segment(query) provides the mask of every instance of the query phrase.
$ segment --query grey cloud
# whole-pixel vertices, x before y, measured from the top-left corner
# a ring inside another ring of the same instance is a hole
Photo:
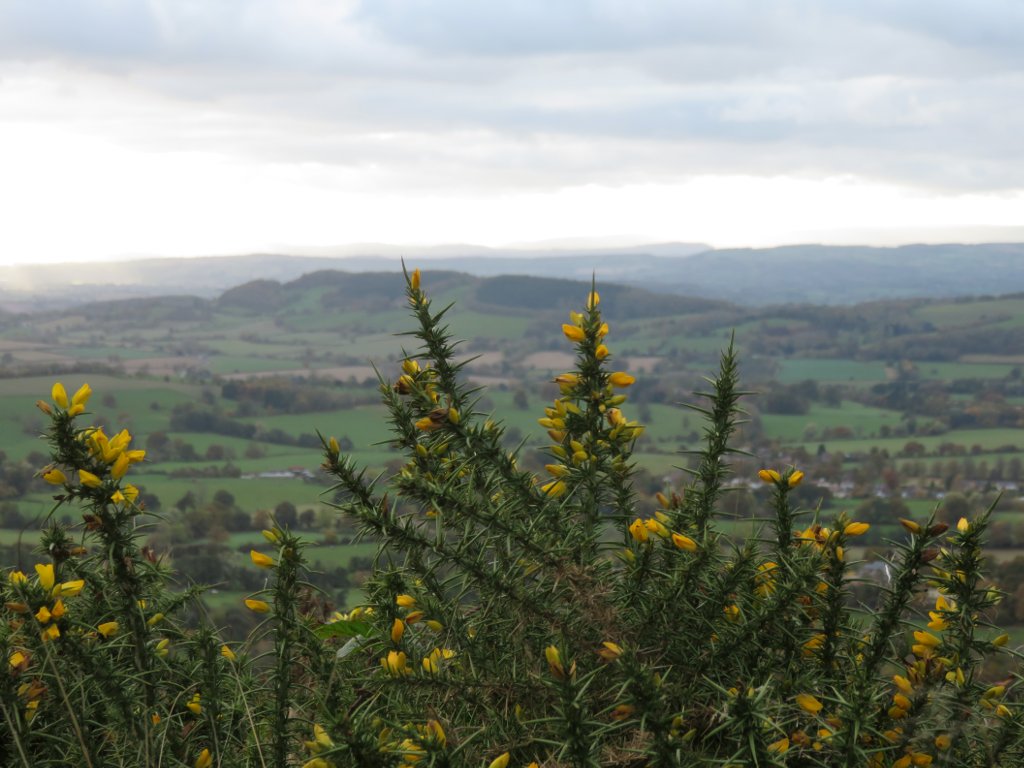
[[[54,60],[123,80],[167,107],[164,111],[111,103],[108,120],[69,103],[86,129],[117,130],[122,141],[139,146],[208,149],[274,162],[320,163],[361,169],[372,184],[396,188],[437,185],[498,189],[673,180],[700,173],[848,174],[959,189],[1019,189],[1024,171],[1019,135],[1024,134],[1024,46],[1020,46],[1024,8],[1013,0],[857,2],[679,0],[523,0],[495,3],[478,0],[366,0],[349,12],[332,0],[102,0],[0,2],[0,62]]]

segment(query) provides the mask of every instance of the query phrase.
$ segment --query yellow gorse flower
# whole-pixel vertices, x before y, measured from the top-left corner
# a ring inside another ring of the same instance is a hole
[[[262,600],[249,598],[244,600],[245,606],[250,610],[256,613],[266,613],[270,611],[270,606],[267,602]]]
[[[131,462],[127,453],[120,453],[111,466],[111,475],[115,480],[119,480],[123,478],[127,471]]]
[[[60,584],[60,595],[63,597],[73,597],[78,595],[83,588],[85,583],[84,580],[74,580]]]
[[[506,752],[493,760],[489,765],[488,768],[507,768],[510,758],[510,753]]]
[[[99,624],[97,630],[103,637],[110,638],[118,632],[119,628],[119,624],[116,620]]]
[[[598,649],[597,653],[604,661],[613,661],[619,658],[623,651],[622,646],[610,641],[604,641],[602,644],[602,648]]]
[[[407,657],[404,652],[392,650],[388,652],[387,656],[381,659],[381,665],[390,676],[395,677],[408,675],[411,671],[407,663]]]
[[[648,531],[643,521],[639,517],[630,524],[629,529],[631,535],[637,542],[642,543],[648,541]]]
[[[620,371],[611,373],[608,378],[609,383],[614,387],[623,388],[630,386],[635,383],[636,379],[632,375]]]
[[[65,410],[69,407],[69,403],[66,391],[63,385],[59,381],[51,387],[51,398],[56,405]]]
[[[84,383],[74,394],[71,399],[71,405],[84,407],[87,403],[92,393],[92,390],[88,383]]]
[[[585,340],[586,335],[583,329],[576,325],[563,324],[562,329],[565,336],[572,342],[579,343]]]
[[[390,633],[390,637],[393,643],[398,644],[400,643],[406,630],[406,623],[401,619],[396,618],[393,622]]]
[[[565,677],[565,671],[560,656],[560,652],[556,646],[551,645],[545,649],[545,656],[551,672],[559,677]]]
[[[565,494],[567,490],[567,487],[563,480],[553,480],[546,483],[541,486],[541,492],[550,497],[555,498],[559,497]]]
[[[43,480],[52,485],[63,485],[67,483],[67,479],[64,473],[59,468],[52,468],[42,475]]]
[[[679,549],[690,552],[695,552],[698,548],[697,543],[691,538],[685,535],[678,533],[672,533],[672,543]]]
[[[271,557],[263,553],[253,550],[250,551],[250,556],[253,563],[259,567],[268,568],[272,568],[276,565],[276,561]]]
[[[48,593],[52,591],[55,583],[54,565],[50,563],[45,564],[35,564],[34,567],[38,576],[40,586]]]
[[[200,753],[194,764],[194,768],[211,768],[213,758],[208,748],[204,748]]]
[[[93,488],[99,488],[102,484],[102,480],[96,475],[84,469],[78,469],[78,475],[80,484],[86,487]]]
[[[815,715],[819,713],[824,706],[815,696],[804,693],[796,695],[795,700],[798,706],[806,712],[810,714]]]

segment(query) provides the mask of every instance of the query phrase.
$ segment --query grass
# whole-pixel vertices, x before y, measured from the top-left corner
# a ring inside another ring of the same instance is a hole
[[[901,421],[899,412],[867,406],[850,401],[844,401],[840,407],[831,407],[817,403],[813,404],[807,414],[794,415],[762,414],[761,418],[763,429],[767,435],[788,442],[800,442],[806,440],[806,436],[811,430],[820,435],[824,430],[847,426],[857,437],[877,437],[883,427],[887,426],[891,428],[899,426]]]
[[[790,384],[812,379],[820,384],[837,383],[870,383],[886,381],[886,369],[884,363],[877,361],[860,361],[845,359],[808,358],[779,359],[777,379],[780,383]]]
[[[933,454],[941,444],[948,443],[964,446],[969,451],[974,445],[989,451],[1008,446],[1024,447],[1024,434],[1020,430],[1010,428],[980,429],[958,430],[935,436],[908,436],[889,438],[858,438],[846,440],[818,440],[797,442],[810,452],[816,451],[818,445],[823,443],[829,451],[847,453],[868,453],[873,446],[886,451],[893,455],[901,451],[907,442],[913,441],[921,443],[929,454]]]

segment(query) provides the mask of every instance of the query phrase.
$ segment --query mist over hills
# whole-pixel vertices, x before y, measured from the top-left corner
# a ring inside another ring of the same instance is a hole
[[[1024,243],[919,245],[891,247],[800,245],[761,249],[711,249],[695,243],[670,243],[593,249],[508,250],[459,245],[413,248],[382,245],[366,245],[316,251],[323,255],[263,254],[217,257],[140,259],[129,261],[0,267],[0,307],[25,313],[100,300],[177,294],[210,298],[254,280],[289,282],[311,273],[335,270],[350,272],[398,272],[403,256],[408,264],[432,271],[462,272],[480,277],[511,275],[580,280],[595,276],[598,282],[631,285],[659,293],[730,301],[750,305],[801,303],[848,305],[879,299],[989,295],[1024,291]]]

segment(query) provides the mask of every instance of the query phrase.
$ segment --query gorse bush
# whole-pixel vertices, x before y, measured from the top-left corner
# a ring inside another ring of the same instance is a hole
[[[466,385],[441,311],[434,311],[415,271],[406,280],[418,346],[381,390],[394,438],[407,461],[393,476],[369,477],[326,438],[324,469],[335,478],[339,509],[381,544],[363,606],[325,622],[305,575],[301,541],[280,526],[264,532],[273,553],[252,552],[253,566],[268,569],[268,588],[245,603],[267,619],[247,642],[229,647],[210,626],[187,630],[179,616],[199,590],[175,591],[160,558],[143,544],[146,517],[126,476],[143,453],[131,450],[129,433],[80,426],[90,392],[86,387],[71,397],[57,384],[46,411],[53,463],[42,474],[58,491],[57,502],[82,507],[82,526],[73,532],[52,524],[42,535],[42,554],[33,575],[10,570],[3,584],[1,757],[5,765],[246,766],[538,766],[1015,766],[1024,761],[1024,732],[1013,682],[985,679],[983,661],[1013,652],[984,616],[1001,595],[983,579],[981,547],[989,516],[961,520],[952,530],[934,520],[901,520],[906,536],[894,543],[879,608],[869,613],[849,598],[853,575],[845,550],[869,526],[841,515],[829,524],[790,502],[804,474],[795,468],[761,470],[773,497],[760,535],[732,542],[715,528],[741,412],[736,355],[730,347],[703,397],[704,437],[689,486],[658,495],[659,509],[646,515],[632,485],[632,449],[643,428],[623,411],[633,376],[610,369],[609,332],[595,290],[561,330],[577,352],[576,368],[555,378],[560,394],[539,421],[549,435],[547,477],[535,478],[503,444],[503,427],[474,409],[477,391]]]

